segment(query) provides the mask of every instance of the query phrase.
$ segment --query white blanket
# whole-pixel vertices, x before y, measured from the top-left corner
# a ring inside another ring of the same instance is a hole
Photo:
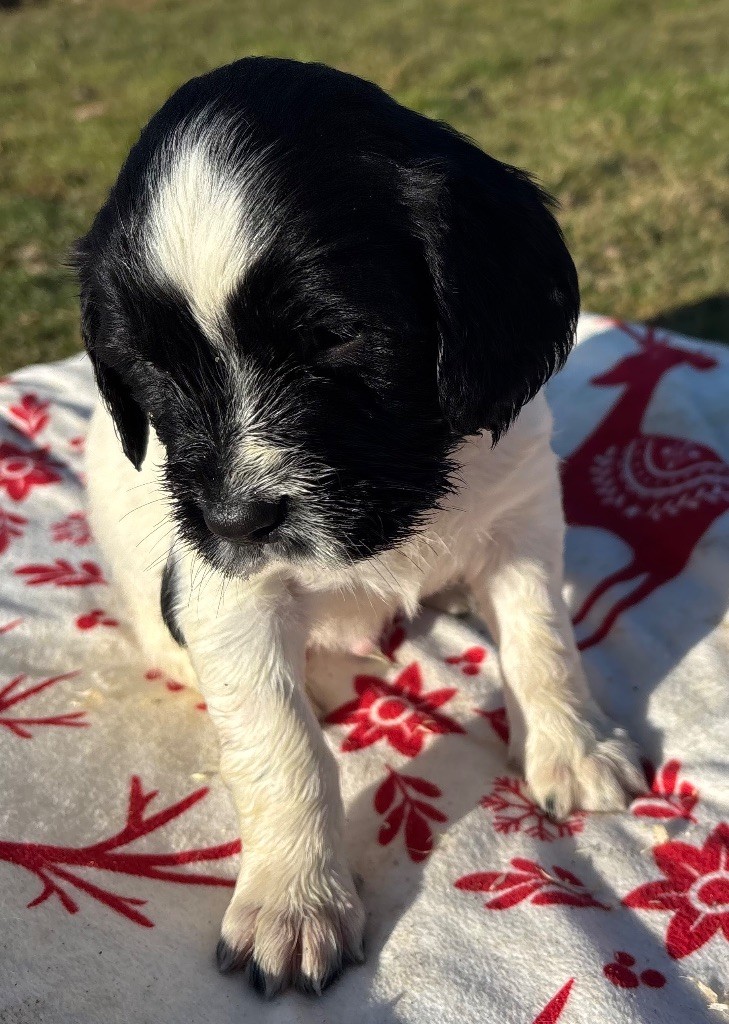
[[[478,623],[429,612],[387,631],[380,660],[318,658],[311,664],[330,719],[325,732],[339,759],[351,854],[368,912],[366,965],[351,969],[319,1001],[289,993],[266,1005],[237,976],[219,977],[212,956],[238,858],[233,810],[218,776],[215,737],[200,697],[136,653],[84,515],[83,438],[92,398],[91,370],[83,357],[19,371],[0,383],[0,645],[0,907],[0,1021],[107,1024],[240,1024],[355,1024],[497,1022],[501,1024],[624,1024],[632,1021],[682,1024],[726,1018],[729,981],[729,629],[725,620],[729,572],[729,352],[715,346],[584,316],[577,349],[550,388],[570,522],[567,546],[568,597],[575,612],[601,581],[630,563],[625,580],[597,600],[577,627],[590,680],[606,710],[631,730],[653,767],[653,793],[620,816],[577,815],[559,826],[543,817],[505,757],[506,729],[497,656]]]

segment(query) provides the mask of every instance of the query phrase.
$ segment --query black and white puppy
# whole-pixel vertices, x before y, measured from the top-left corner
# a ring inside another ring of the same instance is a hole
[[[630,740],[599,711],[588,692],[562,596],[563,517],[549,410],[539,390],[571,349],[579,304],[576,272],[545,194],[527,175],[488,156],[451,128],[405,109],[372,84],[320,65],[251,57],[191,81],[174,94],[145,128],[75,257],[81,287],[82,329],[102,399],[90,427],[88,469],[92,523],[148,659],[194,674],[219,735],[222,773],[237,807],[244,850],[239,878],[223,923],[217,958],[222,970],[248,963],[250,980],[270,994],[290,983],[319,992],[348,959],[361,959],[364,915],[343,850],[343,818],[336,766],[304,691],[306,648],[358,648],[398,610],[412,616],[423,600],[462,580],[499,641],[513,747],[536,799],[554,817],[576,809],[619,810],[644,785]]]

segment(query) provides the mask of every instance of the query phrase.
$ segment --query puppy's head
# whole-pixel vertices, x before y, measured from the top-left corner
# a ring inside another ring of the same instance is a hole
[[[576,274],[546,196],[526,175],[489,157],[453,130],[401,107],[373,85],[321,66],[260,58],[241,61],[186,84],[147,125],[90,231],[77,245],[84,340],[126,456],[140,467],[151,427],[166,450],[165,480],[182,537],[225,573],[250,573],[271,557],[337,566],[395,546],[423,523],[453,486],[451,454],[464,437],[485,429],[497,440],[568,354],[579,308]]]

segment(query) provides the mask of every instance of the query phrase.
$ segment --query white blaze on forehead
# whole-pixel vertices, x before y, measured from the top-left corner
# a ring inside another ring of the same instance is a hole
[[[225,304],[240,282],[261,246],[261,232],[254,227],[251,216],[261,179],[247,187],[237,161],[231,153],[232,133],[240,130],[223,119],[201,115],[175,133],[161,152],[153,172],[151,208],[146,233],[146,247],[153,271],[162,283],[174,286],[184,294],[201,326],[211,338],[216,339],[225,320]],[[249,168],[250,172],[261,161],[252,156]]]

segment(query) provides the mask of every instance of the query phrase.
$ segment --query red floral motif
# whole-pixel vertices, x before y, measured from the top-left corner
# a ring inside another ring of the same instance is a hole
[[[0,690],[0,726],[5,728],[18,737],[25,739],[33,739],[32,727],[45,726],[87,727],[89,723],[81,720],[85,717],[85,711],[70,712],[54,716],[17,718],[7,716],[6,711],[58,683],[75,677],[77,673],[71,672],[47,679],[22,691],[18,691],[18,687],[25,681],[26,675],[20,675],[14,678]]]
[[[45,485],[60,481],[61,477],[58,472],[62,467],[50,458],[46,450],[42,449],[26,450],[8,442],[1,442],[0,447],[0,486],[5,488],[10,498],[16,501],[25,499],[34,486]]]
[[[239,839],[211,847],[173,853],[118,852],[140,838],[160,829],[173,819],[178,818],[206,796],[208,788],[201,788],[183,799],[145,818],[145,812],[149,804],[157,795],[157,791],[144,793],[139,777],[134,776],[131,780],[126,822],[120,831],[108,838],[81,848],[0,841],[0,860],[15,864],[36,875],[43,884],[41,893],[28,904],[29,908],[35,907],[55,895],[67,912],[74,914],[80,909],[68,888],[75,888],[140,926],[153,927],[153,922],[136,908],[145,906],[146,900],[116,894],[74,874],[69,868],[87,868],[144,878],[189,885],[234,886],[234,880],[212,875],[172,870],[181,865],[227,858],[240,851]]]
[[[677,760],[671,760],[656,773],[649,761],[642,762],[646,777],[650,784],[652,795],[636,799],[631,806],[631,813],[636,816],[644,816],[661,819],[685,819],[692,822],[697,821],[692,812],[699,799],[698,792],[694,785],[686,780],[678,781],[682,763]]]
[[[609,906],[596,900],[573,873],[557,865],[553,865],[550,873],[534,861],[522,858],[513,858],[510,863],[511,871],[478,872],[464,876],[454,883],[456,888],[466,891],[494,894],[483,904],[486,910],[507,910],[526,900],[532,905],[542,906],[553,905],[565,905],[577,907],[587,907],[609,910]]]
[[[551,841],[581,832],[584,827],[584,812],[576,812],[563,822],[552,821],[529,796],[525,784],[520,779],[511,777],[500,777],[495,779],[492,792],[480,801],[481,806],[493,812],[495,831],[506,834],[521,832],[533,838],[545,841]]]
[[[616,987],[629,988],[636,988],[642,983],[651,988],[661,988],[666,984],[666,978],[662,973],[653,969],[646,969],[639,976],[631,969],[636,963],[635,958],[630,954],[624,951],[619,951],[614,954],[614,962],[607,963],[603,968],[603,972],[606,978]]]
[[[28,393],[23,395],[17,404],[10,406],[9,411],[15,420],[14,424],[15,428],[30,438],[36,437],[49,421],[48,410],[50,406],[50,401],[41,401],[35,393]]]
[[[509,730],[509,726],[506,708],[502,706],[491,711],[477,709],[477,713],[487,720],[496,734],[503,742],[508,744],[510,735]]]
[[[55,542],[69,542],[77,546],[87,545],[91,540],[91,535],[86,515],[82,511],[69,514],[66,518],[53,524],[52,529],[52,535]]]
[[[461,672],[466,675],[476,675],[480,670],[480,666],[487,656],[486,650],[478,645],[467,649],[460,655],[444,658],[447,664],[460,666]]]
[[[729,941],[729,825],[721,822],[709,835],[702,849],[676,840],[653,848],[653,857],[666,878],[640,885],[623,900],[624,905],[637,909],[668,911],[674,914],[668,926],[666,937],[666,949],[675,960],[692,954],[718,933],[722,933],[725,940]]]
[[[16,570],[14,574],[26,577],[26,585],[33,586],[51,584],[61,587],[100,585],[107,583],[99,566],[94,561],[82,561],[78,568],[66,560],[58,558],[52,564],[35,564],[24,566]]]
[[[341,752],[358,750],[371,745],[384,738],[392,747],[405,756],[415,756],[422,750],[426,737],[431,734],[464,733],[464,729],[455,721],[437,710],[458,692],[454,687],[423,693],[423,684],[418,663],[413,663],[402,671],[392,683],[375,676],[362,675],[355,678],[354,687],[358,695],[356,699],[333,711],[326,719],[326,723],[353,725],[354,729],[341,745]]]
[[[101,625],[109,627],[117,627],[120,623],[115,619],[107,616],[104,610],[96,608],[80,616],[76,619],[76,625],[79,630],[89,630]]]
[[[574,982],[574,978],[568,981],[555,995],[538,1015],[534,1020],[533,1024],[556,1024],[563,1011],[569,997]]]
[[[428,819],[442,823],[447,821],[447,816],[431,803],[414,795],[437,798],[443,794],[436,785],[422,778],[399,773],[387,766],[388,775],[375,792],[373,804],[377,814],[387,815],[378,833],[378,842],[382,845],[388,845],[399,832],[404,822],[404,835],[406,849],[411,860],[417,863],[427,858],[432,851],[433,841],[432,831]]]
[[[384,627],[379,639],[378,644],[381,651],[388,659],[394,662],[396,652],[404,641],[406,636],[404,625],[404,619],[399,615]]]
[[[29,522],[26,518],[21,516],[12,514],[1,508],[0,509],[0,554],[5,552],[10,544],[12,539],[23,536],[23,527]]]

